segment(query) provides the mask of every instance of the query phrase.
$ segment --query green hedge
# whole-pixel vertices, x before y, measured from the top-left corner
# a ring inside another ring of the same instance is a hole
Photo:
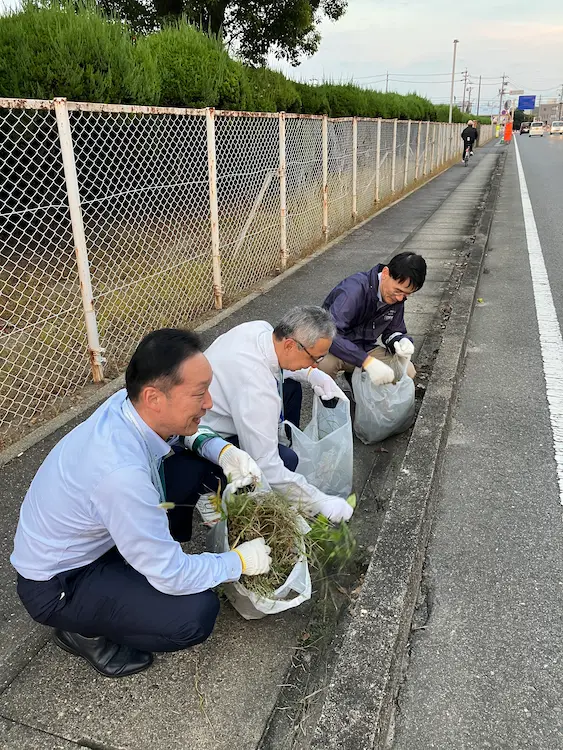
[[[84,6],[78,13],[56,6],[41,9],[29,2],[21,11],[0,17],[0,92],[1,96],[49,99],[59,96],[81,101],[157,104],[160,99],[160,78],[154,58],[132,44],[128,29],[120,23],[107,21],[94,9]]]
[[[202,33],[184,21],[174,23],[150,35],[136,39],[125,25],[118,21],[105,19],[90,0],[65,5],[55,0],[26,0],[23,9],[0,17],[0,96],[49,99],[60,95],[76,101],[127,103],[201,108],[207,106],[231,110],[258,111],[282,111],[312,114],[327,114],[333,117],[355,116],[448,121],[449,108],[414,94],[383,93],[351,84],[324,83],[317,86],[292,81],[280,73],[266,68],[250,68],[229,57],[221,42]],[[463,122],[471,117],[454,108],[454,122]],[[490,118],[479,118],[482,123]]]

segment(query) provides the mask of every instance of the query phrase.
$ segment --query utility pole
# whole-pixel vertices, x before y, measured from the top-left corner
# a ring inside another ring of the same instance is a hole
[[[388,92],[389,77],[389,73],[387,70],[386,79],[386,88],[385,90],[387,94]]]
[[[471,113],[471,99],[472,87],[470,86],[468,90],[468,96],[467,105],[466,109],[467,113]]]
[[[498,122],[499,127],[501,123],[502,104],[503,98],[505,94],[505,90],[507,79],[506,73],[502,75],[502,85],[499,94],[499,101]]]
[[[562,107],[563,103],[563,83],[561,86],[559,98],[558,121],[559,120],[561,120]]]
[[[455,72],[457,45],[460,41],[454,38],[453,45],[454,43],[453,60],[452,70],[451,87],[450,96],[449,115],[449,119],[448,121],[451,125],[452,121],[452,115],[454,94]]]
[[[479,115],[480,107],[481,90],[481,86],[482,76],[480,76],[479,79],[478,97],[477,104],[477,109],[476,113],[477,117]]]
[[[464,87],[463,91],[462,108],[462,112],[465,112],[465,102],[466,90],[468,78],[469,76],[467,68],[462,74],[464,77]]]

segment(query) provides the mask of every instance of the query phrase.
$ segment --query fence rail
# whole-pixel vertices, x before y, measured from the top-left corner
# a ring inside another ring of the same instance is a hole
[[[49,407],[91,381],[98,382],[122,371],[136,343],[147,331],[164,326],[185,326],[243,294],[259,281],[273,275],[373,213],[378,206],[461,157],[460,126],[441,123],[269,113],[251,113],[67,102],[64,98],[52,101],[0,99],[0,442]],[[492,138],[492,127],[481,127],[481,144]]]

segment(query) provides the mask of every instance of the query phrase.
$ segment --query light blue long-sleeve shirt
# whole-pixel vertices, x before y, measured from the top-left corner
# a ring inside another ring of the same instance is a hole
[[[22,504],[11,563],[23,577],[33,580],[48,580],[59,573],[84,566],[94,561],[115,545],[125,560],[161,592],[173,595],[193,594],[239,578],[242,570],[241,558],[233,551],[220,554],[187,555],[169,533],[167,513],[158,506],[162,499],[151,475],[151,464],[156,467],[169,452],[174,439],[167,442],[146,425],[127,400],[125,390],[121,390],[104,402],[92,415],[63,438],[47,456],[34,478]],[[225,442],[216,438],[206,441],[199,453],[214,461]],[[127,416],[127,408],[132,412],[138,430]]]

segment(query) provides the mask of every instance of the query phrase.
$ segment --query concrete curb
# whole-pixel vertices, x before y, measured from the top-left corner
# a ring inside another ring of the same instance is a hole
[[[264,282],[242,299],[234,303],[194,329],[198,333],[203,333],[248,304],[258,297],[265,294],[272,288],[292,275],[304,266],[317,258],[373,219],[396,205],[416,191],[432,182],[457,162],[452,161],[426,180],[422,181],[413,188],[366,218],[306,257],[301,259],[288,269],[274,278]],[[10,445],[0,453],[0,468],[54,432],[111,396],[125,384],[123,374],[105,384],[77,405],[68,409]]]
[[[342,644],[311,744],[311,750],[384,750],[396,695],[400,684],[402,659],[406,649],[434,512],[433,487],[440,474],[451,414],[465,354],[466,336],[471,318],[506,156],[506,151],[499,156],[485,208],[479,222],[474,244],[459,288],[452,299],[452,313],[446,328],[428,387],[418,415],[362,589]]]

